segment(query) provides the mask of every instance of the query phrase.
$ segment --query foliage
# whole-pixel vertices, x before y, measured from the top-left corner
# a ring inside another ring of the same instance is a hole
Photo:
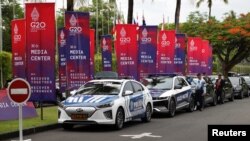
[[[0,68],[2,68],[3,78],[3,83],[5,83],[5,81],[11,79],[12,77],[12,57],[11,53],[3,51],[3,52],[0,53],[0,66],[1,66]]]
[[[250,56],[249,52],[250,50],[250,13],[246,14],[247,15],[242,14],[238,17],[236,17],[235,13],[231,12],[226,14],[226,18],[222,21],[218,21],[212,16],[208,21],[208,16],[205,14],[200,14],[199,12],[195,12],[190,14],[188,21],[181,26],[181,31],[188,34],[190,36],[199,36],[210,41],[210,42],[213,47],[213,52],[218,58],[221,64],[223,74],[226,75],[228,71],[230,71],[235,65],[239,63],[243,60]]]
[[[2,0],[2,10],[3,26],[3,50],[7,51],[11,51],[11,21],[14,19],[13,14],[15,17],[16,18],[23,18],[24,16],[23,9],[17,1],[18,0],[14,0],[14,4],[13,5],[13,0]],[[13,6],[15,6],[15,13],[14,15],[13,12]]]
[[[36,109],[38,114],[38,116],[33,118],[24,119],[23,122],[23,129],[28,129],[30,128],[42,126],[52,124],[56,124],[57,122],[58,117],[57,112],[57,106],[53,106],[55,107],[46,107],[43,109],[44,111],[43,115],[44,119],[45,120],[41,120],[40,117],[40,108],[38,109]],[[9,121],[0,121],[1,126],[0,130],[0,134],[14,131],[18,131],[18,120],[13,120]]]

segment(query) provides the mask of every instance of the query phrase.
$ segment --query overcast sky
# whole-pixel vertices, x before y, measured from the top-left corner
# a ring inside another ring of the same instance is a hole
[[[165,17],[165,21],[166,23],[168,18],[170,23],[174,22],[175,9],[176,5],[176,0],[152,0],[139,0],[134,0],[134,17],[136,18],[138,14],[139,25],[140,24],[142,23],[142,13],[144,12],[145,19],[147,25],[157,25],[161,23],[162,23],[163,15],[164,13]],[[241,13],[246,13],[250,12],[250,0],[227,0],[230,2],[227,5],[223,3],[223,0],[213,0],[212,12],[212,16],[216,16],[217,20],[223,18],[224,14],[232,10],[235,11],[238,15]],[[180,18],[180,22],[184,22],[187,20],[187,16],[192,12],[196,11],[200,11],[201,13],[206,12],[208,13],[207,0],[205,0],[205,2],[201,4],[200,8],[196,8],[195,1],[196,0],[182,0]],[[125,22],[127,19],[128,0],[116,0],[117,2],[118,7],[123,13],[125,17]],[[63,3],[63,0],[56,0],[57,5],[57,9],[58,7],[62,7]],[[44,1],[50,1],[55,2],[55,0],[41,0]],[[66,0],[64,0],[65,2],[65,8],[66,6]],[[93,1],[91,0],[86,0],[89,1]]]

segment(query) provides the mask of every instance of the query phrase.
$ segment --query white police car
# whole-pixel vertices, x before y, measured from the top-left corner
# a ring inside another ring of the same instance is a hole
[[[88,82],[84,85],[78,89],[78,90],[75,94],[59,104],[59,117],[58,122],[62,125],[64,129],[71,129],[74,125],[79,124],[110,124],[114,125],[117,129],[121,129],[125,122],[138,118],[145,122],[149,122],[151,120],[151,116],[153,109],[152,98],[147,88],[137,81],[124,79],[120,80],[112,79],[106,79],[102,80],[93,80]]]
[[[153,98],[153,104],[155,113],[156,112],[167,112],[170,117],[174,117],[176,110],[185,109],[186,109],[191,112],[194,110],[194,96],[193,96],[191,87],[188,83],[183,76],[177,76],[174,74],[151,74],[153,75],[149,75],[149,77],[145,79],[147,88],[150,90],[150,93]]]

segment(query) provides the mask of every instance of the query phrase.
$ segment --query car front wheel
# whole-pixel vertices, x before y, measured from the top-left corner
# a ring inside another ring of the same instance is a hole
[[[168,112],[169,117],[174,117],[175,116],[176,108],[176,104],[174,100],[175,99],[171,99],[170,101],[169,108],[169,114]]]
[[[194,103],[194,99],[192,95],[190,98],[190,100],[188,110],[189,112],[193,112],[194,110],[195,104]]]
[[[122,108],[118,108],[116,115],[115,128],[118,129],[118,130],[123,128],[124,122],[124,112]]]

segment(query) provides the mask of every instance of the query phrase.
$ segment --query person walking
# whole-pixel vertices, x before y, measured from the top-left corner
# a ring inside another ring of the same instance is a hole
[[[217,97],[217,101],[221,104],[225,103],[224,102],[223,98],[224,100],[224,98],[222,94],[223,88],[225,84],[225,82],[222,78],[222,75],[220,74],[219,73],[218,78],[216,81],[215,86],[215,90]]]
[[[206,80],[202,79],[202,77],[200,73],[197,74],[198,80],[195,87],[195,104],[197,108],[201,111],[203,110],[204,106],[204,98],[203,98],[205,91],[204,92],[205,81]]]

